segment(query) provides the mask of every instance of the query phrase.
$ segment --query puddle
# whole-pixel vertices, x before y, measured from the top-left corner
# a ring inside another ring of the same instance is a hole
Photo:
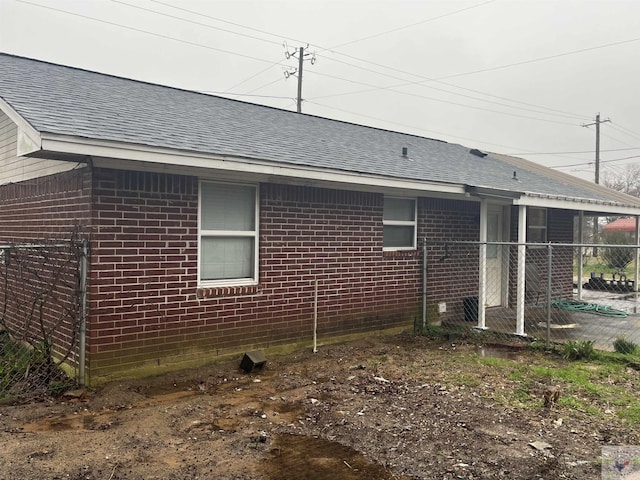
[[[265,464],[265,478],[269,480],[333,480],[337,479],[346,480],[389,480],[402,478],[393,475],[386,469],[380,465],[374,463],[352,448],[333,442],[318,438],[285,434],[276,437],[271,452]]]
[[[485,357],[506,359],[515,360],[519,358],[522,354],[523,349],[521,346],[499,345],[480,345],[476,347],[476,353],[481,357]]]

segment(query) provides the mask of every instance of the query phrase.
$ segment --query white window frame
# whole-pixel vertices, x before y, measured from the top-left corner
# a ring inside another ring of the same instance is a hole
[[[383,251],[392,251],[415,250],[417,243],[417,227],[418,205],[417,198],[408,197],[390,196],[385,195],[383,199],[391,199],[412,200],[414,206],[413,210],[414,214],[414,218],[410,221],[394,220],[390,220],[384,219],[384,202],[383,205],[383,230],[386,225],[393,226],[409,226],[413,227],[413,231],[412,246],[400,247],[388,247],[384,246],[384,235],[383,238]]]
[[[548,211],[546,208],[534,207],[529,207],[527,214],[527,242],[540,243],[546,243],[548,240],[548,230],[547,226],[548,222]],[[530,214],[534,211],[542,211],[544,214],[544,220],[543,224],[536,224],[532,223],[534,216]],[[537,240],[535,241],[531,240],[531,235],[528,233],[533,230],[540,231],[544,232],[542,233],[543,240]]]
[[[198,198],[198,244],[197,269],[198,287],[214,287],[237,286],[257,285],[259,277],[259,232],[260,228],[259,223],[259,201],[260,193],[258,184],[222,182],[204,179],[199,181]],[[203,204],[202,200],[203,184],[224,185],[228,186],[231,185],[247,187],[252,187],[255,191],[255,205],[254,212],[255,218],[253,231],[206,230],[202,229],[202,212]],[[208,237],[250,237],[254,239],[254,250],[253,254],[254,258],[253,277],[227,279],[205,280],[201,279],[202,257],[202,239]]]

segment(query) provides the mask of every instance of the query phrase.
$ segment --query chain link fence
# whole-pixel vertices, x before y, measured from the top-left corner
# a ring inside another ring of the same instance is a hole
[[[84,311],[85,274],[83,276],[83,260],[86,256],[86,247],[76,242],[29,245],[0,245],[0,399],[17,399],[24,396],[61,393],[75,383],[73,377],[78,377],[78,367],[80,363],[79,337]]]
[[[613,244],[598,245],[596,257],[594,245],[554,244],[521,244],[505,242],[449,242],[440,244],[424,244],[424,271],[426,279],[423,302],[426,306],[423,313],[422,327],[436,326],[451,333],[472,330],[485,330],[500,336],[537,340],[549,344],[584,341],[592,342],[596,349],[613,350],[616,343],[640,344],[640,298],[637,292],[637,276],[636,269],[638,250],[637,246]]]

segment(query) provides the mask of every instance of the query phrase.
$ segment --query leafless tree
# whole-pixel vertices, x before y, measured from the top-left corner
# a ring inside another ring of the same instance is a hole
[[[628,164],[621,173],[608,173],[603,176],[603,185],[615,190],[637,197],[640,197],[640,164]]]

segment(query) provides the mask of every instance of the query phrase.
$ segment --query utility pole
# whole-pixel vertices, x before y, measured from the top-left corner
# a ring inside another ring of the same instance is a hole
[[[596,117],[594,122],[587,124],[582,124],[583,127],[587,127],[595,125],[596,129],[595,152],[595,183],[598,184],[600,183],[600,124],[610,122],[610,119],[602,120],[601,121],[599,112]]]
[[[301,113],[302,109],[302,80],[303,76],[304,54],[304,48],[300,46],[299,51],[299,56],[298,77],[297,100],[297,113]]]
[[[585,124],[581,125],[584,127],[595,125],[596,129],[595,152],[595,183],[598,184],[600,183],[600,124],[603,123],[610,122],[610,119],[605,120],[601,121],[599,112],[593,123]],[[594,244],[597,240],[598,232],[598,218],[599,217],[595,216],[593,222],[593,236]],[[593,251],[593,256],[596,257],[598,256],[598,249],[594,245]]]
[[[302,113],[302,90],[303,68],[305,57],[311,57],[309,60],[313,66],[316,61],[315,53],[313,54],[306,52],[309,47],[300,47],[292,52],[289,52],[286,44],[284,44],[285,52],[285,58],[289,59],[289,58],[293,57],[298,59],[298,67],[284,72],[285,78],[289,78],[291,76],[297,76],[298,80],[297,87],[297,96],[296,100],[297,106],[297,113]]]

